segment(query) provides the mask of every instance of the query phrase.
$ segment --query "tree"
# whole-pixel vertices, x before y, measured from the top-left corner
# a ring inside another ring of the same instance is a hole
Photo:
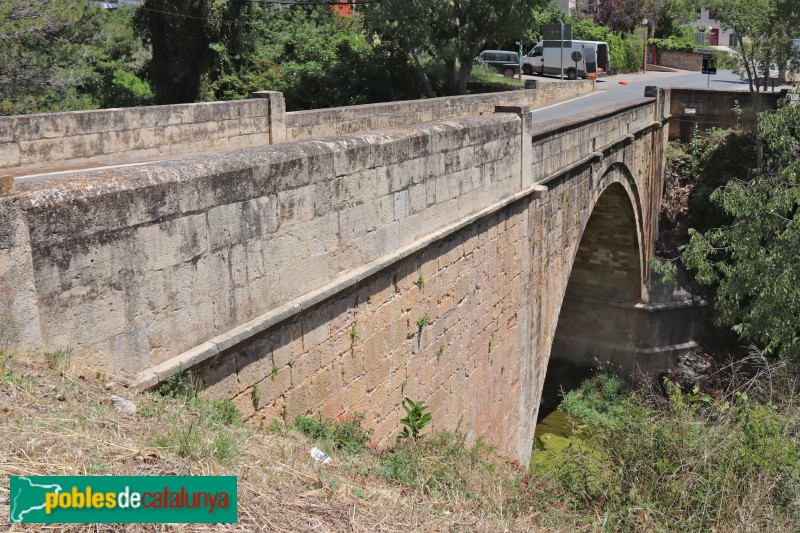
[[[252,91],[269,89],[283,92],[288,109],[295,110],[358,104],[391,100],[417,98],[423,93],[405,53],[388,43],[370,43],[359,17],[342,17],[326,6],[276,6],[258,5],[254,10],[249,24],[243,28],[249,47],[241,51],[236,58],[227,58],[221,71],[213,71],[205,88],[218,99],[247,98]]]
[[[91,96],[95,104],[101,108],[138,106],[151,104],[155,98],[148,82],[144,80],[144,67],[151,55],[150,51],[134,31],[133,19],[138,8],[133,6],[123,6],[111,12],[101,10],[102,25],[93,45],[88,49],[86,58],[89,63],[91,70],[79,85],[79,90],[83,93]]]
[[[690,229],[690,242],[682,250],[682,263],[695,270],[698,283],[716,288],[715,307],[719,323],[729,326],[742,338],[759,344],[766,352],[800,361],[800,245],[800,106],[785,106],[773,114],[762,114],[760,126],[765,147],[765,165],[750,181],[732,180],[713,194],[712,199],[730,218],[730,222],[702,233]]]
[[[377,31],[381,38],[397,41],[413,60],[416,69],[429,97],[434,96],[434,85],[437,70],[443,73],[445,92],[452,95],[465,94],[474,59],[488,39],[500,42],[519,37],[531,20],[533,8],[546,4],[544,0],[454,0],[450,1],[432,0],[385,0],[364,5],[364,11],[369,27]]]
[[[724,28],[731,30],[739,37],[738,51],[748,79],[756,114],[760,109],[761,78],[766,82],[771,64],[785,65],[790,56],[792,33],[797,30],[800,19],[800,6],[797,0],[704,0],[706,7],[714,11],[716,18]],[[759,169],[763,167],[763,151],[759,134],[760,128],[757,127],[757,165]]]
[[[251,45],[245,37],[245,30],[250,23],[255,4],[246,0],[144,0],[143,8],[138,11],[136,23],[141,34],[152,47],[152,59],[148,67],[149,79],[155,91],[158,102],[163,104],[180,103],[212,98],[206,85],[230,68],[230,64]]]
[[[632,32],[641,25],[642,19],[647,18],[654,27],[654,33],[659,37],[667,37],[673,33],[679,24],[687,22],[695,18],[699,7],[699,0],[604,0],[600,4],[597,16],[597,21],[617,32]]]
[[[90,71],[87,53],[100,26],[102,11],[84,1],[72,0],[54,0],[50,2],[35,2],[15,0],[0,0],[0,114],[19,114],[46,111],[61,111],[91,107],[91,99],[76,89]]]
[[[18,0],[0,0],[0,114],[19,114],[139,105],[149,102],[152,95],[148,84],[140,78],[142,66],[149,57],[149,51],[133,32],[131,21],[135,7],[125,8],[110,12],[83,0],[54,0],[50,2],[33,2]]]

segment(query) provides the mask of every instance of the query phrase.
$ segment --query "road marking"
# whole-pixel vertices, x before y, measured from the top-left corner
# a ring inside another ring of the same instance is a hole
[[[597,90],[591,93],[555,104],[541,108],[538,108],[532,111],[534,113],[545,110],[564,104],[571,102],[594,95],[598,93],[605,92],[604,90]]]
[[[148,161],[124,164],[98,166],[89,168],[60,171],[27,175],[16,177],[13,179],[18,182],[24,182],[35,179],[60,175],[82,173],[99,170],[103,170],[137,166],[160,162],[164,160],[154,160],[152,161]]]

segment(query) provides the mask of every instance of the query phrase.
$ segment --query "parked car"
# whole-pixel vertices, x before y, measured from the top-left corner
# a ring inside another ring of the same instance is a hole
[[[507,77],[512,77],[520,72],[520,66],[519,53],[514,51],[492,50],[484,50],[475,59],[476,62],[489,66],[497,71]]]

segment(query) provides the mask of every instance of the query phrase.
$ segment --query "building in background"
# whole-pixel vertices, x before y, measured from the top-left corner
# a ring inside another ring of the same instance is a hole
[[[358,14],[356,10],[356,0],[340,0],[335,4],[333,6],[333,10],[337,13],[344,16],[354,16]]]
[[[699,11],[698,18],[689,24],[695,28],[695,43],[701,46],[723,46],[733,48],[738,45],[738,38],[735,33],[730,30],[722,28],[719,22],[714,19],[714,12],[702,7]]]

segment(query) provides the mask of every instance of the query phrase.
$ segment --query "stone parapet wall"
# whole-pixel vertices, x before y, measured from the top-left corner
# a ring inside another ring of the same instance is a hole
[[[714,89],[671,88],[666,91],[670,106],[669,140],[678,139],[688,141],[698,130],[703,131],[709,128],[726,128],[738,125],[749,130],[755,127],[755,111],[753,95],[747,90],[734,91]],[[788,89],[777,91],[763,91],[759,97],[759,111],[776,110],[780,102],[787,97]]]
[[[702,55],[691,52],[683,52],[664,50],[659,50],[658,55],[658,65],[671,68],[699,72],[702,68]]]
[[[168,361],[258,317],[283,306],[416,241],[519,190],[520,119],[512,114],[497,114],[386,132],[237,151],[161,163],[84,173],[74,177],[23,183],[14,199],[29,233],[42,345],[46,350],[68,345],[75,347],[75,361],[103,371],[135,373]]]
[[[535,89],[515,90],[511,91],[372,104],[304,111],[290,112],[286,115],[286,136],[289,141],[305,140],[364,131],[421,123],[459,117],[493,113],[496,105],[532,106],[571,98],[592,92],[594,88],[594,80],[575,80],[537,83]]]
[[[263,97],[250,100],[100,110],[0,117],[0,169],[11,169],[18,167],[74,165],[101,160],[118,163],[137,159],[156,158],[167,155],[202,151],[231,149],[270,144],[272,130],[283,123],[279,120],[271,124],[271,112],[279,114],[284,113],[282,93],[260,93]]]
[[[532,177],[534,182],[545,182],[550,178],[558,175],[566,169],[586,163],[589,159],[602,157],[602,151],[612,149],[615,144],[631,141],[633,136],[642,133],[654,123],[656,115],[651,100],[644,99],[632,103],[610,108],[600,115],[592,113],[547,122],[538,124],[532,137]]]
[[[0,170],[60,169],[99,162],[115,164],[140,161],[179,154],[253,147],[289,141],[306,140],[336,135],[491,113],[496,105],[535,105],[586,94],[594,89],[593,81],[541,83],[534,89],[334,108],[287,113],[282,93],[271,91],[256,92],[250,100],[158,106],[0,117]]]

